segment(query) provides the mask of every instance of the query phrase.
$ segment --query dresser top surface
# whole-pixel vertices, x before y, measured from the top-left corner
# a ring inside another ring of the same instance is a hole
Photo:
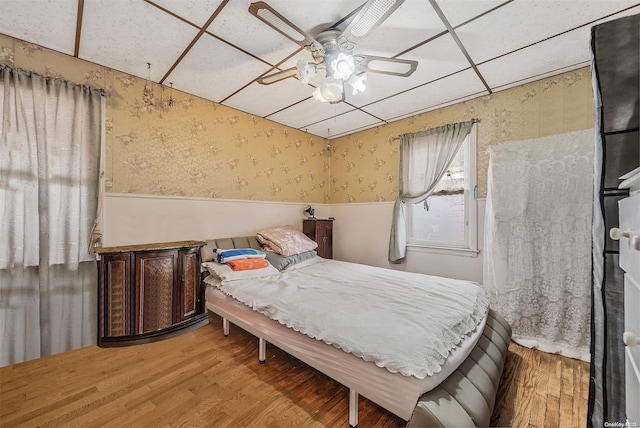
[[[135,251],[146,251],[193,247],[203,246],[207,243],[203,241],[190,240],[188,241],[180,241],[159,243],[141,244],[120,246],[104,247],[99,247],[95,248],[95,252],[98,254],[119,253]]]

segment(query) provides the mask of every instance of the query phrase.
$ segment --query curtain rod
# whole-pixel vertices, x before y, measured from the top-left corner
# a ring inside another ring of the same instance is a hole
[[[472,118],[474,119],[470,119],[470,122],[475,123],[480,123],[481,121],[482,120],[478,119]],[[400,138],[400,136],[394,136],[392,139],[392,141],[399,140]]]

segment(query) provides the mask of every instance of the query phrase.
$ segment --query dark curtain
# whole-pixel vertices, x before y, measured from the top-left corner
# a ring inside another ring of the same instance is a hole
[[[592,68],[596,129],[596,182],[594,208],[594,262],[591,329],[591,369],[587,424],[591,427],[602,427],[609,423],[623,423],[626,419],[625,405],[624,346],[622,339],[624,328],[624,299],[623,272],[618,265],[618,242],[609,238],[608,233],[611,228],[618,226],[618,200],[627,196],[629,191],[618,189],[619,177],[640,165],[639,107],[640,93],[640,15],[635,15],[593,26],[591,32]],[[628,403],[634,407],[638,403]]]

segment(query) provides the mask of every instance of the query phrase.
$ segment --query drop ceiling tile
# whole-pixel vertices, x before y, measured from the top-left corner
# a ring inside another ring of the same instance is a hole
[[[297,79],[290,78],[270,85],[262,85],[255,82],[239,92],[224,101],[224,105],[262,117],[268,116],[270,114],[276,112],[311,96],[310,90],[311,88],[300,83]]]
[[[331,104],[320,102],[313,98],[310,98],[269,116],[268,119],[290,126],[294,128],[303,129],[315,123],[341,114],[354,109],[346,103]]]
[[[589,66],[591,61],[590,45],[591,29],[592,25],[582,27],[529,47],[495,59],[480,65],[478,69],[492,89],[502,90],[529,82],[541,79],[582,67]],[[640,12],[640,6],[638,7],[612,16],[605,19],[596,21],[593,25],[631,15]]]
[[[0,0],[0,32],[7,35],[70,55],[74,54],[77,12],[77,0],[64,0],[45,2],[38,0]]]
[[[418,61],[418,66],[416,70],[411,76],[405,77],[392,76],[375,73],[367,73],[367,79],[365,83],[367,89],[363,92],[356,95],[351,95],[351,89],[347,85],[347,101],[357,106],[362,106],[403,91],[407,90],[470,67],[470,64],[450,34],[445,34],[400,57],[402,59],[409,59]]]
[[[295,25],[314,36],[342,20],[361,6],[365,2],[361,0],[271,0],[266,2],[284,16]]]
[[[458,104],[466,101],[485,96],[489,95],[488,91],[485,90],[478,93],[474,93],[466,96],[454,99],[437,104],[431,106],[427,108],[392,118],[388,121],[389,123],[393,122],[417,115],[423,113],[443,108],[452,105]]]
[[[509,3],[509,1],[501,0],[457,0],[453,1],[449,0],[437,0],[438,5],[449,22],[454,27],[455,27],[467,21],[503,4]]]
[[[222,2],[222,0],[152,0],[152,2],[175,14],[199,27],[203,26],[219,6]]]
[[[419,43],[445,31],[446,28],[428,1],[409,0],[404,3],[376,29],[365,38],[358,41],[354,50],[355,53],[383,56],[394,56]]]
[[[385,124],[378,119],[359,110],[352,110],[352,111],[333,117],[306,127],[305,130],[310,133],[316,135],[326,138],[332,138],[351,133],[355,130],[363,130],[375,126]]]
[[[547,38],[568,30],[581,26],[590,26],[590,23],[606,15],[618,12],[623,9],[636,4],[635,0],[573,0],[569,1],[547,0],[521,0],[512,2],[492,12],[456,29],[457,34],[472,58],[476,63],[480,63],[531,44],[539,42]]]
[[[118,1],[115,8],[113,0],[94,0],[85,2],[81,44],[79,54],[80,58],[104,65],[120,71],[144,78],[148,77],[147,63],[151,63],[150,75],[152,81],[159,81],[165,74],[196,35],[199,30],[144,2]]]
[[[469,69],[455,74],[381,101],[364,107],[361,109],[387,121],[396,120],[397,117],[414,114],[427,110],[435,106],[472,95],[482,93],[486,89],[473,70]]]
[[[205,33],[185,56],[164,82],[172,82],[176,88],[189,93],[198,95],[206,99],[219,102],[240,89],[268,70],[269,66]]]
[[[528,81],[536,80],[573,69],[588,65],[590,61],[590,28],[584,27],[570,32],[482,64],[478,68],[491,89],[522,84]]]
[[[234,0],[228,2],[224,8],[207,30],[213,34],[273,65],[275,65],[297,50],[300,46],[287,38],[248,12],[251,0]],[[361,2],[352,0],[344,1],[333,0],[329,1],[324,1],[316,7],[310,2],[306,1],[282,0],[269,0],[268,4],[292,23],[304,31],[315,37],[323,29],[331,25],[357,7]]]

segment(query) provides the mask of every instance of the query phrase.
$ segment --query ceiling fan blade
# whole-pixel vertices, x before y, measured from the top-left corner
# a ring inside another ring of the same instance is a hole
[[[256,80],[259,84],[267,85],[278,82],[287,78],[296,76],[298,72],[297,67],[293,67],[288,69],[264,76],[261,77]]]
[[[348,46],[340,46],[344,49],[351,50],[355,44],[356,41],[366,36],[374,30],[404,2],[404,0],[368,0],[338,38],[339,44]]]
[[[303,47],[310,49],[313,52],[322,49],[322,45],[307,33],[296,26],[266,3],[261,1],[259,2],[251,3],[248,10],[253,15],[289,39]]]
[[[414,60],[408,60],[374,56],[366,55],[354,55],[354,61],[356,62],[357,72],[363,71],[382,74],[404,77],[410,76],[417,68],[418,62]]]

